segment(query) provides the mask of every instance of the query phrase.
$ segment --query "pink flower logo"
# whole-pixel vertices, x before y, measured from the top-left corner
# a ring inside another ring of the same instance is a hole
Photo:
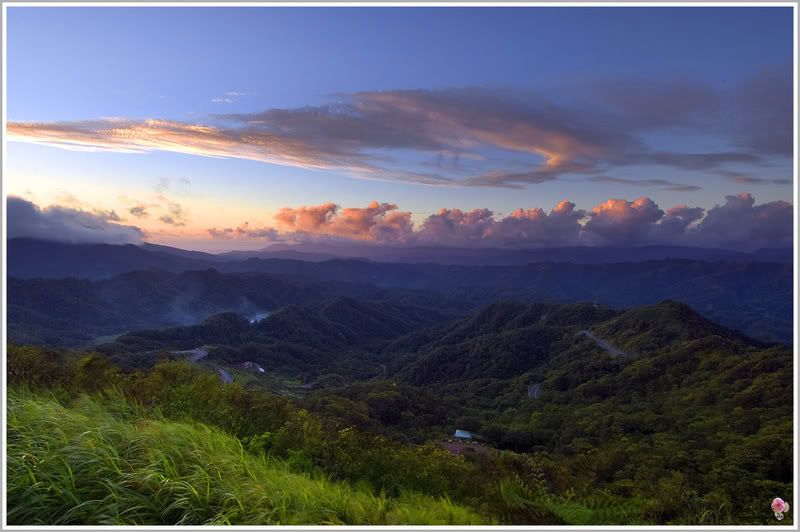
[[[771,508],[774,513],[777,520],[782,520],[784,516],[782,515],[790,510],[790,505],[786,502],[779,498],[775,498],[771,504]]]

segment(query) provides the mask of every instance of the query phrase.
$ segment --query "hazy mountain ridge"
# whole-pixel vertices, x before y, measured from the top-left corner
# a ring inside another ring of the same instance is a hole
[[[366,259],[380,262],[403,263],[432,263],[448,265],[489,265],[502,266],[526,264],[532,262],[568,262],[586,264],[597,264],[672,259],[715,261],[750,261],[791,263],[792,249],[772,248],[746,252],[716,248],[705,248],[685,246],[649,245],[623,247],[603,246],[573,246],[521,249],[406,246],[392,246],[349,243],[307,243],[294,245],[276,244],[254,251],[238,251],[219,254],[220,258],[240,259],[253,258],[290,258],[315,262],[335,258],[352,259]]]
[[[142,245],[77,244],[13,237],[7,241],[9,275],[22,278],[52,278],[73,277],[100,279],[135,270],[154,269],[175,272],[193,269],[217,268],[223,271],[271,271],[276,259],[308,264],[344,261],[369,261],[418,265],[435,264],[443,266],[522,266],[533,263],[607,264],[669,260],[686,260],[708,262],[769,262],[791,265],[793,258],[792,249],[766,249],[748,253],[721,249],[672,246],[648,246],[621,248],[609,247],[572,247],[517,250],[489,249],[429,248],[396,248],[376,246],[308,247],[283,246],[252,252],[242,251],[214,254],[146,243]]]
[[[389,300],[399,303],[426,306],[448,315],[463,312],[471,307],[470,302],[462,302],[433,293],[402,289],[389,289],[363,284],[312,281],[260,273],[221,273],[215,270],[175,272],[141,271],[125,273],[110,279],[91,281],[76,279],[8,279],[9,336],[12,341],[27,343],[76,346],[88,344],[94,337],[117,334],[132,330],[195,324],[217,313],[229,311],[252,315],[293,304],[309,304],[339,296],[350,296],[362,299]]]
[[[16,239],[10,241],[9,270],[12,278],[21,271],[25,280],[15,279],[9,285],[9,307],[13,305],[11,335],[15,340],[40,342],[50,319],[77,345],[91,336],[119,333],[130,329],[195,323],[216,312],[274,309],[284,304],[311,302],[318,291],[322,297],[341,295],[360,297],[383,289],[400,290],[424,291],[428,300],[442,300],[440,308],[455,306],[463,310],[503,299],[558,302],[588,301],[621,308],[651,304],[667,299],[684,302],[708,318],[763,340],[789,343],[792,338],[792,264],[749,261],[716,262],[678,259],[600,264],[584,264],[543,262],[512,266],[479,266],[383,263],[340,259],[316,262],[281,259],[249,259],[241,261],[220,262],[145,250],[135,246],[74,246],[61,243],[54,248],[56,262],[68,254],[65,268],[80,271],[83,277],[104,277],[89,284],[32,277],[57,273],[52,260],[38,260],[38,254],[50,249],[51,243]],[[60,311],[74,305],[88,309],[86,315],[90,331],[81,331],[85,324],[70,332],[58,324],[77,323],[75,314]],[[83,254],[84,249],[117,257],[107,263],[101,255]],[[124,274],[109,278],[106,274],[114,268],[128,268]],[[128,272],[139,267],[171,271]],[[18,336],[19,326],[29,329],[24,336]],[[95,262],[83,270],[86,257]],[[101,326],[105,322],[119,324],[117,328]],[[64,302],[79,296],[83,301]],[[50,296],[42,299],[45,286]],[[125,260],[131,254],[137,260]]]

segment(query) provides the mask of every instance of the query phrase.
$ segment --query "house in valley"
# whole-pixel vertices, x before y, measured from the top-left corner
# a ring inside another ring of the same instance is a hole
[[[454,435],[455,439],[459,441],[473,441],[473,435],[471,432],[459,429],[456,429]]]

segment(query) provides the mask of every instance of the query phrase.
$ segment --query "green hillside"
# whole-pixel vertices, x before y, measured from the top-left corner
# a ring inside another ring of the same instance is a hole
[[[484,524],[486,519],[463,507],[443,500],[412,493],[390,498],[345,484],[292,472],[284,461],[246,452],[237,438],[201,424],[171,421],[149,415],[121,400],[79,398],[65,407],[53,398],[14,391],[9,394],[8,520],[10,524],[41,525],[269,525],[348,524],[391,525],[421,523],[447,525]]]
[[[236,313],[219,314],[196,326],[131,333],[93,352],[10,345],[8,374],[18,426],[12,434],[15,465],[11,479],[25,488],[14,492],[19,523],[35,521],[24,509],[70,492],[61,482],[71,482],[69,470],[56,469],[53,478],[36,485],[24,464],[60,468],[73,458],[50,459],[48,453],[80,451],[84,431],[117,423],[102,440],[114,445],[111,455],[124,455],[137,446],[121,437],[149,426],[170,434],[194,434],[174,440],[152,440],[170,461],[199,455],[198,464],[211,464],[226,457],[248,465],[224,465],[243,472],[238,522],[257,522],[266,515],[249,509],[261,497],[247,469],[256,467],[265,478],[301,478],[296,485],[346,494],[364,510],[316,509],[316,498],[281,515],[281,522],[321,522],[430,524],[449,520],[511,524],[774,524],[768,505],[773,497],[793,498],[793,352],[783,345],[758,342],[707,320],[683,304],[670,301],[623,311],[588,303],[567,305],[496,302],[468,317],[449,321],[429,307],[337,297],[316,305],[285,307],[255,325]],[[178,475],[205,498],[192,510],[182,495],[174,514],[159,503],[170,498],[157,487],[135,480],[137,498],[154,496],[163,522],[178,522],[189,509],[192,523],[225,519],[231,509],[213,497],[225,484],[196,488],[197,471],[188,465]],[[82,515],[73,522],[112,514],[98,506],[102,489],[88,482],[86,491],[51,504],[61,505],[48,516]],[[205,359],[191,364],[168,350],[194,348],[204,342],[212,343]],[[456,428],[474,432],[478,442],[453,455],[452,435]],[[129,457],[136,470],[162,467],[153,455]],[[203,433],[224,442],[201,448],[182,443]],[[236,370],[233,365],[245,359],[264,365],[266,374]],[[22,417],[25,410],[49,412],[50,420]],[[228,368],[235,382],[222,382],[216,369]],[[245,449],[214,455],[209,448],[234,449]]]

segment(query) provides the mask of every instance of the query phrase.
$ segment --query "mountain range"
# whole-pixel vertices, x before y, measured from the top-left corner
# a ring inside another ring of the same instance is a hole
[[[111,389],[138,404],[130,434],[175,421],[207,424],[236,436],[235,453],[285,461],[287,468],[366,486],[376,493],[417,491],[447,496],[510,523],[601,523],[768,522],[764,502],[779,493],[791,498],[792,414],[792,264],[740,258],[668,258],[614,262],[551,261],[496,265],[379,262],[374,260],[316,257],[314,261],[265,257],[233,258],[155,246],[89,246],[18,240],[9,243],[8,316],[10,375],[15,386],[42,386],[53,398],[71,394],[75,408],[85,408],[86,394]],[[448,441],[456,429],[470,434],[475,443]],[[142,405],[160,416],[152,423],[140,417]],[[61,413],[48,417],[47,426],[58,426]],[[117,413],[117,399],[102,399]],[[14,479],[28,479],[17,468]]]
[[[274,245],[259,251],[247,252],[241,251],[213,254],[147,243],[140,245],[78,244],[23,238],[12,238],[7,241],[9,276],[21,278],[54,278],[71,277],[99,279],[138,269],[156,269],[177,272],[193,269],[217,268],[223,271],[267,271],[272,258],[312,263],[328,262],[338,259],[353,259],[360,262],[399,263],[414,265],[431,264],[473,266],[517,266],[538,263],[604,264],[682,259],[707,262],[768,263],[791,264],[793,259],[792,249],[772,248],[749,253],[720,249],[671,246],[611,247],[570,247],[521,250],[400,247],[361,245],[336,246],[320,244],[314,245]]]
[[[705,317],[764,341],[792,342],[792,264],[746,260],[703,260],[671,259],[610,263],[538,262],[507,266],[386,263],[351,259],[332,259],[318,262],[256,258],[226,261],[204,253],[154,247],[68,244],[13,238],[8,245],[9,282],[8,286],[9,336],[13,341],[85,345],[97,337],[118,334],[135,329],[194,324],[218,312],[232,311],[247,314],[275,310],[287,304],[302,304],[334,296],[347,296],[371,299],[409,299],[454,314],[504,299],[531,302],[567,303],[584,301],[619,308],[651,304],[668,299],[686,303]]]

